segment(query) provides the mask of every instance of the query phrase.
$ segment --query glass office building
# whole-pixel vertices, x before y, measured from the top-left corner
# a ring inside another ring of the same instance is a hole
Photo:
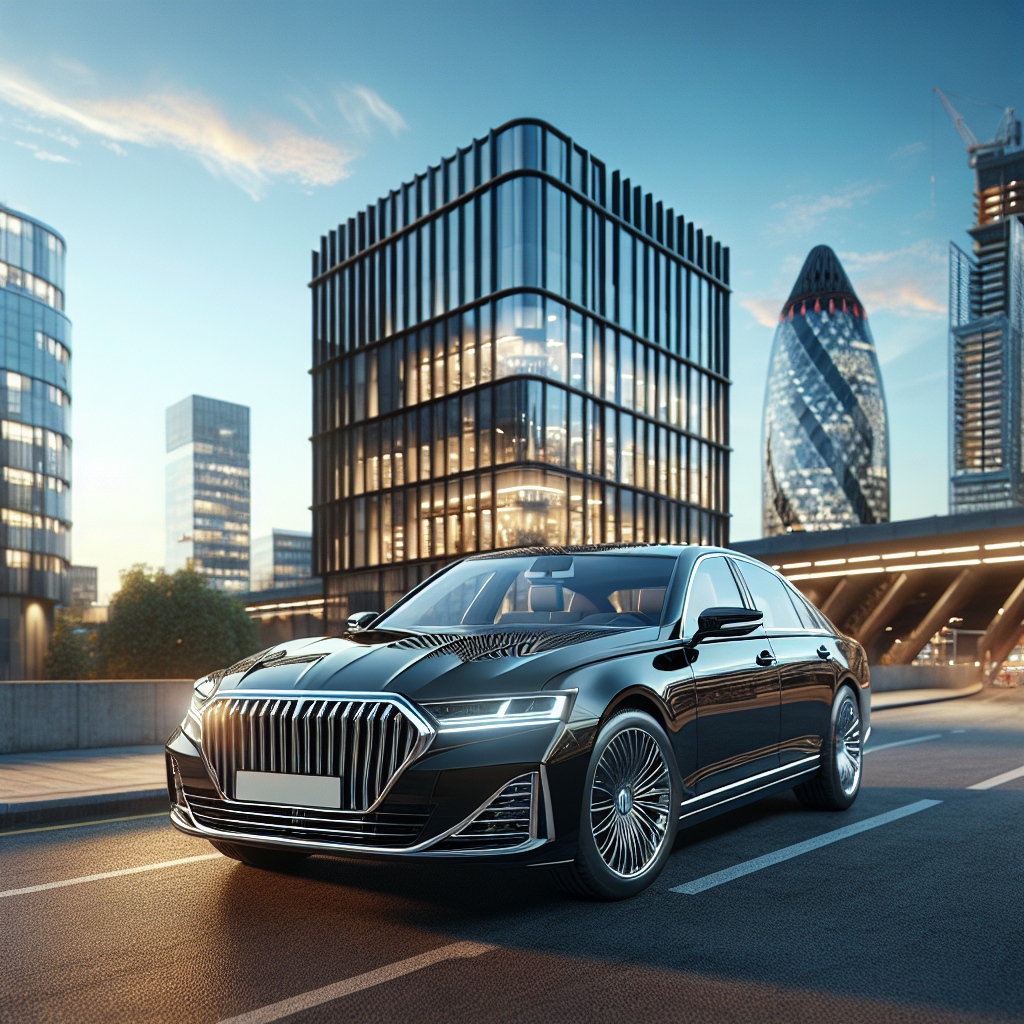
[[[950,243],[950,472],[949,511],[954,514],[1024,505],[1024,415],[1021,392],[1024,311],[1024,151],[999,149],[977,154],[974,163],[976,178],[975,208],[976,222],[969,232],[973,240],[972,256]]]
[[[70,359],[71,324],[64,312],[65,241],[51,227],[0,205],[0,475],[0,679],[41,679],[55,605],[70,601],[71,456]]]
[[[889,521],[889,459],[887,414],[880,369],[866,313],[835,253],[825,245],[811,250],[783,310],[775,333],[768,371],[763,422],[763,536],[798,530],[826,530]]]
[[[314,518],[313,572],[324,577],[328,630],[337,631],[352,611],[385,608],[437,567],[466,553],[523,545],[653,541],[725,543],[728,538],[729,251],[543,121],[512,121],[455,153],[323,237],[313,257]]]
[[[271,534],[254,539],[252,546],[252,555],[250,589],[254,592],[293,587],[311,578],[312,534],[307,532],[272,529]]]
[[[215,589],[241,594],[249,590],[250,562],[250,480],[249,407],[198,396],[190,396],[167,409],[166,520],[166,568],[169,573],[189,565]]]

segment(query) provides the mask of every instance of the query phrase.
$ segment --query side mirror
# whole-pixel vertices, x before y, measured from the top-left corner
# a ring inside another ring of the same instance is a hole
[[[357,631],[365,629],[380,613],[373,611],[362,611],[350,615],[347,620],[347,626],[350,631]]]
[[[686,645],[693,648],[703,640],[712,637],[744,636],[752,632],[763,622],[763,611],[737,607],[712,607],[704,610],[698,617],[698,630]]]

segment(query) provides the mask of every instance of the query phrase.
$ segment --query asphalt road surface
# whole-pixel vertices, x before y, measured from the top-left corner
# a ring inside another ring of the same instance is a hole
[[[316,856],[290,876],[256,871],[214,854],[206,843],[177,834],[160,816],[0,835],[0,1020],[22,1022],[290,1022],[752,1022],[923,1022],[939,1024],[1024,1020],[1024,773],[1002,779],[1024,765],[1024,693],[1009,690],[942,704],[876,712],[861,795],[849,812],[806,811],[787,793],[682,832],[663,877],[637,899],[615,904],[590,904],[565,897],[541,870],[499,872],[463,865],[374,865]]]

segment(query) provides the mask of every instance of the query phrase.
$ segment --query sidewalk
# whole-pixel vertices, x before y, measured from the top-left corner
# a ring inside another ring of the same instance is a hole
[[[168,806],[164,760],[161,746],[135,746],[114,748],[0,755],[0,830],[96,817],[141,814],[163,810]]]

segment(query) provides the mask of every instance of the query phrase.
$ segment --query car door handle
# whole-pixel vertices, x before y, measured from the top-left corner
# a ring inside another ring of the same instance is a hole
[[[828,661],[831,656],[830,652],[825,645],[821,645],[817,650],[817,653],[820,659]]]
[[[757,664],[762,667],[769,667],[774,664],[776,660],[774,656],[770,651],[764,650],[755,659]]]

